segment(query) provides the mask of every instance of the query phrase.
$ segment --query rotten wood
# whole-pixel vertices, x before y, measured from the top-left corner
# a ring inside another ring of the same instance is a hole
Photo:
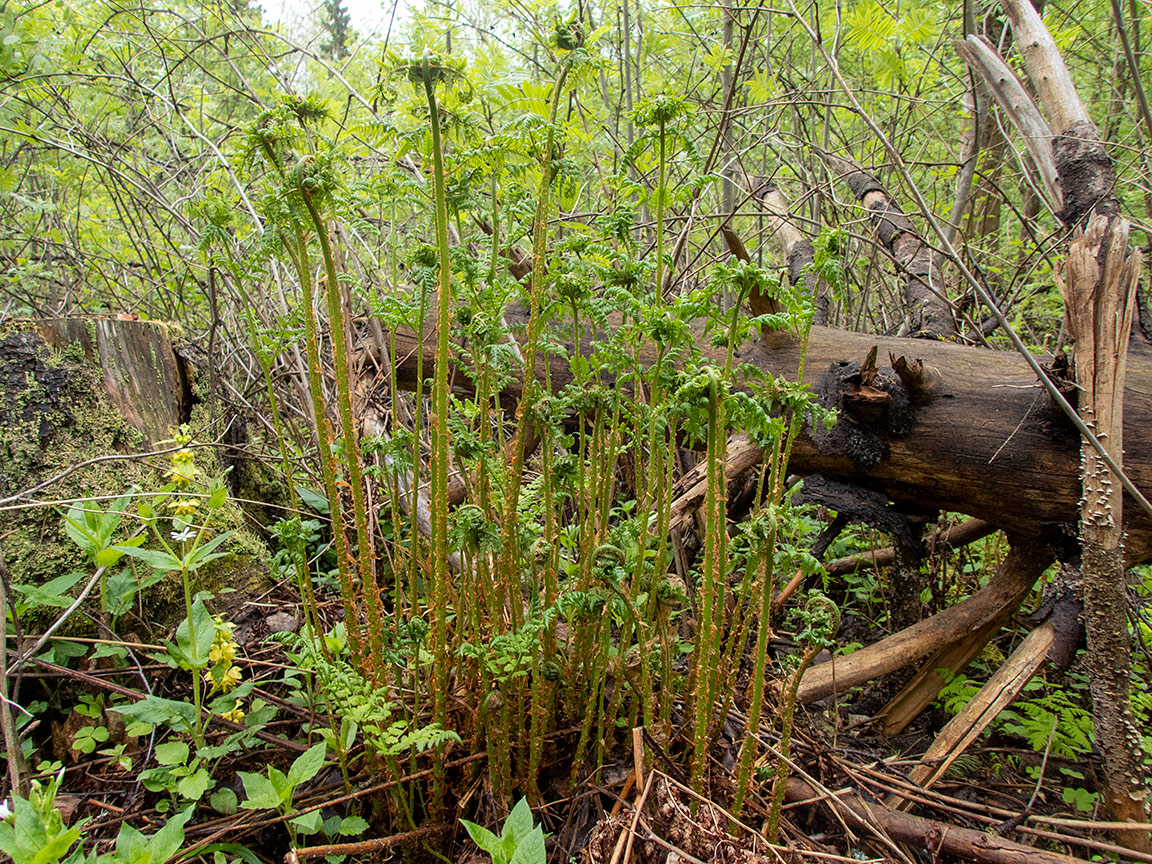
[[[1081,528],[1084,617],[1088,647],[1087,663],[1093,700],[1094,739],[1104,756],[1104,804],[1116,821],[1144,822],[1149,818],[1148,782],[1139,745],[1141,734],[1130,711],[1131,638],[1129,634],[1123,553],[1122,495],[1107,466],[1092,447],[1082,446],[1083,503]],[[1072,242],[1066,264],[1064,286],[1068,327],[1074,343],[1080,414],[1118,464],[1123,459],[1123,390],[1126,372],[1125,360],[1142,260],[1140,252],[1128,248],[1128,222],[1096,214]],[[1152,831],[1122,838],[1141,851],[1152,852]]]
[[[1119,213],[1119,202],[1115,193],[1116,178],[1114,165],[1103,146],[1099,132],[1083,105],[1060,53],[1030,0],[1006,0],[1002,7],[1010,20],[1028,72],[1049,120],[1048,126],[1055,134],[1052,144],[1053,157],[1063,197],[1063,209],[1059,215],[1066,226],[1081,225],[1092,212],[1112,218]]]
[[[669,524],[670,530],[683,530],[704,502],[707,486],[707,462],[701,462],[682,477],[675,486]],[[724,471],[729,484],[744,473],[759,464],[763,458],[763,450],[744,433],[736,433],[729,437],[724,462]]]
[[[103,389],[127,423],[142,434],[146,445],[169,438],[173,427],[187,421],[193,403],[189,382],[192,369],[173,349],[173,329],[166,324],[140,320],[135,316],[106,317],[45,319],[32,322],[29,327],[55,352],[80,351],[87,362],[101,369]],[[14,361],[17,355],[14,350],[11,355]],[[8,341],[19,337],[16,333]]]

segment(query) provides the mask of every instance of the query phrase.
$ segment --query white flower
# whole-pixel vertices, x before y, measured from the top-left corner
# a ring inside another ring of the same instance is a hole
[[[0,821],[6,820],[12,815],[8,805],[8,801],[6,799],[0,802]]]
[[[197,532],[190,526],[185,526],[182,530],[170,532],[171,539],[177,542],[184,542],[193,538]]]

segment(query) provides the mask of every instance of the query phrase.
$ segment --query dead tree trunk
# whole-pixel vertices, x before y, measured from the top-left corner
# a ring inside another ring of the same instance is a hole
[[[1076,378],[1081,389],[1079,411],[1114,462],[1120,465],[1122,456],[1125,369],[1135,290],[1140,268],[1140,253],[1127,254],[1128,223],[1119,217],[1114,167],[1078,95],[1060,53],[1033,6],[1023,0],[1008,0],[1003,4],[1049,122],[1045,125],[1034,105],[1022,106],[1020,112],[1042,148],[1051,134],[1051,167],[1058,178],[1062,222],[1078,231],[1067,262],[1064,291],[1069,329],[1075,341]],[[1081,535],[1086,628],[1096,743],[1104,755],[1104,800],[1115,820],[1144,822],[1148,814],[1147,780],[1143,776],[1138,736],[1129,727],[1129,680],[1130,648],[1123,581],[1124,570],[1122,500],[1117,480],[1094,448],[1082,446]],[[1144,852],[1152,849],[1152,834],[1121,832],[1120,841]],[[980,44],[970,38],[967,46],[980,55]],[[1003,65],[984,57],[988,71]],[[1005,103],[1003,88],[998,89],[992,81],[998,100]]]
[[[1107,805],[1115,821],[1147,821],[1147,782],[1140,757],[1141,732],[1132,723],[1129,701],[1131,651],[1124,580],[1122,510],[1122,492],[1096,451],[1086,444],[1082,446],[1083,503],[1081,521],[1085,625],[1089,649],[1088,662],[1092,692],[1095,741],[1103,754]],[[1096,215],[1072,243],[1066,267],[1065,293],[1068,325],[1075,342],[1076,376],[1080,388],[1079,413],[1119,465],[1123,457],[1123,390],[1126,352],[1141,261],[1140,251],[1128,252],[1128,222]],[[1151,851],[1148,832],[1143,833],[1143,851]]]

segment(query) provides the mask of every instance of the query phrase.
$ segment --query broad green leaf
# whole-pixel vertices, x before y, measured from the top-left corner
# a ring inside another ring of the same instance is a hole
[[[151,854],[151,860],[157,864],[165,862],[177,852],[183,843],[184,839],[184,827],[191,817],[195,808],[193,804],[169,819],[161,829],[149,838],[149,850]]]
[[[76,544],[80,549],[90,556],[94,556],[99,548],[98,538],[89,525],[84,510],[78,506],[72,506],[64,517],[66,533]]]
[[[95,557],[95,562],[98,566],[102,566],[106,567],[115,564],[124,554],[121,548],[115,547],[105,547],[96,552]],[[120,547],[139,547],[146,539],[144,535],[140,534],[120,544]]]
[[[322,812],[319,810],[314,810],[290,820],[302,834],[312,834],[316,833],[321,829],[323,822]]]
[[[227,488],[222,484],[218,484],[213,490],[207,501],[207,506],[212,509],[217,509],[223,505],[225,501],[227,493]]]
[[[327,516],[330,512],[330,507],[326,496],[319,492],[302,486],[296,486],[295,489],[302,503],[321,514]]]
[[[288,779],[294,787],[313,778],[319,771],[323,764],[327,745],[323,741],[312,747],[296,759],[288,772]]]
[[[369,826],[368,822],[361,817],[357,816],[343,818],[340,822],[338,833],[343,836],[356,836],[365,832]]]
[[[187,732],[191,730],[196,720],[196,708],[188,702],[166,699],[150,695],[135,704],[113,706],[108,709],[151,725],[165,725],[177,732]]]
[[[488,829],[470,821],[461,819],[462,823],[473,841],[480,848],[494,858],[501,852],[501,839]]]
[[[197,599],[193,604],[190,618],[185,618],[177,628],[176,644],[183,657],[193,669],[204,668],[209,662],[209,652],[216,633],[215,621],[202,600]]]
[[[510,860],[510,864],[546,864],[546,851],[544,835],[541,827],[537,826],[519,841]]]
[[[295,787],[284,773],[274,767],[270,767],[268,775],[271,785],[277,796],[282,803],[289,803],[293,794]]]
[[[182,765],[187,762],[190,751],[188,743],[179,741],[170,741],[159,745],[154,749],[157,762],[162,765]]]
[[[501,834],[501,838],[514,837],[517,841],[526,836],[532,830],[534,822],[530,807],[525,797],[521,798],[513,808],[506,820]]]
[[[209,799],[210,805],[218,812],[224,815],[232,815],[238,810],[238,797],[233,789],[226,787],[221,787],[212,793]]]
[[[125,545],[120,545],[114,548],[126,555],[138,559],[160,571],[181,570],[181,561],[166,551],[161,550],[143,549]]]
[[[262,809],[275,809],[281,805],[281,800],[269,779],[263,774],[244,772],[237,772],[244,786],[246,798],[240,805],[241,809],[255,810]]]
[[[12,588],[24,596],[31,607],[39,607],[68,608],[73,600],[65,594],[86,575],[82,573],[76,572],[57,577],[42,585],[20,584],[13,584]]]
[[[183,563],[189,571],[194,571],[208,562],[226,553],[211,553],[230,537],[235,531],[227,531],[189,552]]]
[[[177,787],[179,794],[192,801],[198,801],[212,784],[211,776],[202,768],[191,775],[180,780]]]

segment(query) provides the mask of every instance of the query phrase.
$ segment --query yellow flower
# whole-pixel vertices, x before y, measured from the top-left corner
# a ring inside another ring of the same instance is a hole
[[[219,691],[225,693],[235,688],[242,679],[242,673],[238,667],[230,665],[225,668],[224,663],[213,667],[205,671],[204,676],[206,683],[210,685],[212,692]]]
[[[224,674],[220,684],[221,689],[226,692],[232,689],[238,685],[242,678],[242,674],[239,668],[235,666],[231,666]]]
[[[238,723],[245,717],[245,713],[241,708],[241,701],[236,699],[235,707],[231,710],[221,715],[220,716],[224,719],[233,722]]]
[[[180,499],[172,501],[169,505],[170,509],[178,516],[190,515],[197,509],[199,502],[195,499]]]
[[[210,661],[214,664],[219,664],[224,662],[231,663],[235,657],[235,644],[231,642],[220,642],[218,641],[213,643],[210,648],[209,655]]]

